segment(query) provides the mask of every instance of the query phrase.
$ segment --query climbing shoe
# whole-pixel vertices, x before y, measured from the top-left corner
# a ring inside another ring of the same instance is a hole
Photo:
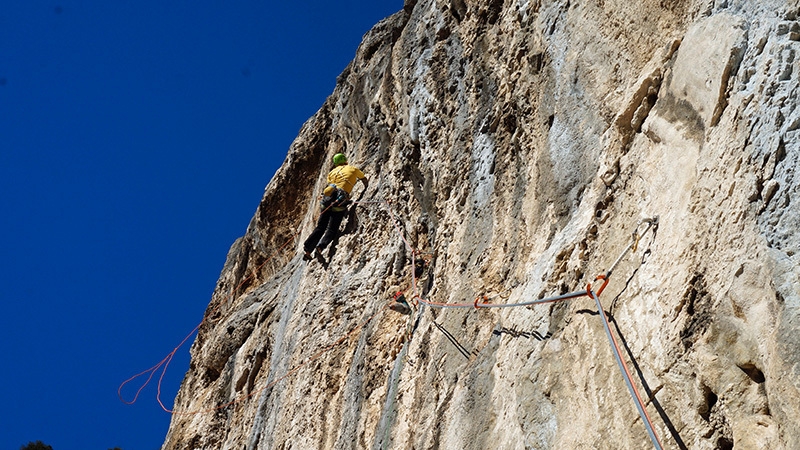
[[[309,261],[313,258],[310,252],[305,251],[303,256],[303,260],[305,261]]]
[[[322,249],[318,247],[317,247],[314,252],[314,256],[320,263],[324,265],[328,263],[327,262],[324,257],[322,253]]]

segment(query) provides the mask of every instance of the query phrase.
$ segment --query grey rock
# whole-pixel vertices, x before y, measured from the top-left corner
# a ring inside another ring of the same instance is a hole
[[[301,129],[282,166],[269,183],[244,237],[232,247],[192,351],[192,364],[180,390],[164,449],[363,449],[367,448],[552,449],[583,448],[642,449],[652,445],[614,360],[595,303],[587,297],[530,307],[442,309],[419,305],[408,317],[387,310],[397,289],[440,303],[519,303],[594,286],[630,244],[640,219],[658,215],[659,221],[616,266],[601,299],[663,448],[800,448],[800,268],[800,194],[796,59],[790,35],[794,30],[783,1],[667,1],[619,2],[416,0],[370,30],[325,104]],[[343,150],[371,179],[359,213],[359,232],[342,237],[328,267],[302,261],[300,245],[311,229],[332,154]],[[412,255],[429,263],[412,287]]]

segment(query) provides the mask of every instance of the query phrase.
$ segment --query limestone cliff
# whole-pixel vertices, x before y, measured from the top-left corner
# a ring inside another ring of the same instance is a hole
[[[323,107],[304,125],[266,191],[245,236],[232,247],[197,338],[164,449],[639,449],[653,447],[615,362],[596,306],[589,297],[518,308],[442,309],[419,305],[408,317],[384,308],[396,290],[413,294],[410,245],[427,264],[418,279],[418,293],[429,302],[517,303],[583,289],[611,266],[629,243],[640,219],[657,215],[660,221],[618,265],[601,299],[656,431],[665,448],[716,449],[800,449],[800,203],[800,111],[798,107],[800,30],[798,0],[407,0],[403,9],[371,29]],[[356,233],[342,236],[328,266],[302,260],[299,247],[313,226],[332,155],[341,150],[370,177]]]

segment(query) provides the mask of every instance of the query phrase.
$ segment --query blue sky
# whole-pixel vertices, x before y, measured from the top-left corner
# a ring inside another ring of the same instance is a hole
[[[6,2],[0,14],[0,263],[0,356],[0,402],[5,406],[0,431],[0,448],[16,449],[30,441],[41,440],[58,450],[97,449],[150,450],[160,448],[171,417],[156,404],[154,387],[146,390],[134,406],[119,402],[116,390],[122,381],[160,361],[201,319],[232,241],[244,233],[264,190],[300,128],[333,90],[336,77],[353,57],[363,34],[381,19],[403,8],[402,0],[355,0],[294,2],[182,0],[101,1],[97,0],[29,0]],[[188,346],[177,355],[165,380],[165,398],[170,403],[188,366]]]

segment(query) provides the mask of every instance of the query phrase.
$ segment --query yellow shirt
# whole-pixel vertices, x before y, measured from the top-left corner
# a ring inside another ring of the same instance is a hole
[[[344,190],[349,194],[350,194],[356,182],[360,179],[366,178],[364,173],[356,167],[348,165],[342,165],[334,168],[327,176],[327,182],[335,184],[339,188]]]

